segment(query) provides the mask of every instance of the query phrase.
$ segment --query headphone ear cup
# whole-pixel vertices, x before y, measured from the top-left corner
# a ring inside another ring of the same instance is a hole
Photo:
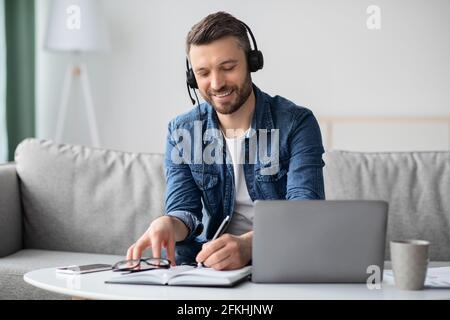
[[[261,51],[257,50],[253,50],[249,52],[248,57],[248,63],[250,72],[255,72],[263,68],[264,62],[263,56]]]
[[[190,88],[191,87],[193,89],[198,89],[197,80],[195,78],[194,71],[190,67],[186,72],[186,81]]]
[[[186,80],[188,85],[193,89],[198,89],[198,87],[196,79],[193,71],[192,68],[189,68],[186,72]]]

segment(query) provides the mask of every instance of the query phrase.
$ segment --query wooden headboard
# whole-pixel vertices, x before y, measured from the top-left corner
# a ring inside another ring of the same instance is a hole
[[[448,148],[450,151],[450,116],[380,116],[318,116],[317,119],[321,126],[326,129],[324,133],[323,132],[324,141],[328,149],[333,149],[333,130],[335,125],[344,123],[353,124],[358,123],[356,124],[366,123],[375,124],[398,123],[408,123],[412,124],[416,123],[427,124],[446,124],[448,129]]]

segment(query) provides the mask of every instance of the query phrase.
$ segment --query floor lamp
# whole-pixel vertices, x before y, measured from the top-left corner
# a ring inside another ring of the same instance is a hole
[[[52,51],[70,53],[75,54],[77,58],[82,57],[82,53],[99,52],[104,52],[109,50],[109,41],[107,33],[105,21],[101,13],[97,0],[53,0],[50,11],[46,35],[45,48]],[[97,147],[101,145],[98,132],[98,128],[93,100],[90,88],[90,83],[89,76],[86,64],[82,62],[69,64],[66,69],[62,88],[56,128],[55,139],[60,142],[62,140],[68,108],[70,93],[73,81],[78,78],[81,82],[83,96],[88,122],[92,144]]]

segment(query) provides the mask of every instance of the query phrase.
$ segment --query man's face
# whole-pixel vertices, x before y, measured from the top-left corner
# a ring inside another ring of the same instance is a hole
[[[197,82],[199,90],[202,96],[218,113],[225,114],[230,114],[236,111],[246,102],[252,91],[252,84],[250,75],[247,66],[246,55],[243,49],[239,46],[236,38],[229,36],[205,45],[191,45],[189,56],[190,60]]]

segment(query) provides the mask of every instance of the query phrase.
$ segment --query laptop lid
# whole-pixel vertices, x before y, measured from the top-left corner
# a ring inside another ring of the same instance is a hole
[[[302,282],[306,283],[365,282],[369,276],[368,267],[374,265],[379,266],[382,278],[384,259],[385,241],[387,222],[388,203],[383,201],[363,201],[341,200],[330,201],[320,200],[276,200],[266,201],[256,200],[255,205],[255,210],[252,258],[252,282]]]

